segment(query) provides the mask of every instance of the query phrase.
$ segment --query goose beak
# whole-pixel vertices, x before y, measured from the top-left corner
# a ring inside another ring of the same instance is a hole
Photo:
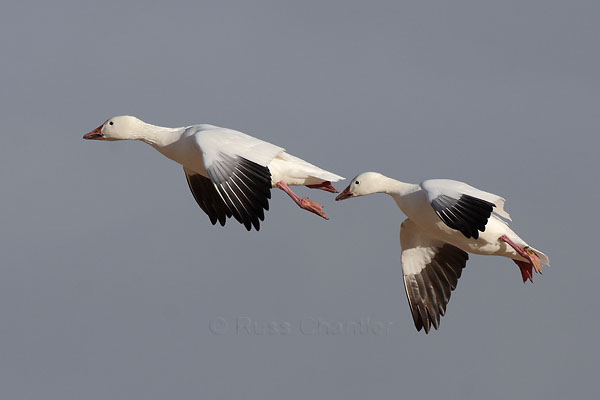
[[[336,201],[340,201],[345,199],[350,198],[354,196],[351,192],[350,194],[350,186],[347,186],[335,199]]]
[[[83,139],[90,140],[106,140],[101,132],[101,129],[103,125],[102,125],[88,133],[83,136]]]

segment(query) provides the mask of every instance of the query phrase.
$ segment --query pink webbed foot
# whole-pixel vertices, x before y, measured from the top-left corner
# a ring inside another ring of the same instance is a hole
[[[517,260],[513,260],[518,266],[520,269],[522,275],[523,283],[525,283],[529,279],[532,283],[533,281],[533,269],[532,264],[522,261]]]
[[[305,197],[305,198],[300,199],[300,202],[299,206],[304,209],[313,213],[329,221],[329,217],[325,214],[323,213],[322,209],[323,207],[319,204]]]
[[[514,242],[505,235],[503,235],[498,239],[504,242],[511,246],[517,253],[528,260],[529,262],[514,260],[513,261],[517,264],[521,271],[523,282],[529,280],[533,283],[533,268],[538,273],[542,274],[541,263],[539,257],[533,251],[528,248],[522,248],[514,243]]]
[[[312,189],[318,189],[333,193],[338,193],[338,190],[332,185],[330,181],[326,181],[319,184],[305,185],[308,187]]]
[[[275,185],[282,190],[291,197],[294,202],[301,208],[311,212],[327,220],[330,218],[323,213],[322,209],[323,207],[319,204],[307,198],[301,198],[294,193],[282,180]]]

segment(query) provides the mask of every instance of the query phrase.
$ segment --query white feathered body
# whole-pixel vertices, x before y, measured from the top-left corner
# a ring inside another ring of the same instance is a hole
[[[243,157],[258,164],[269,168],[273,188],[280,180],[290,186],[310,185],[317,184],[327,181],[334,182],[344,179],[344,178],[320,168],[288,153],[283,148],[234,130],[204,124],[181,128],[180,134],[173,134],[173,139],[178,138],[171,143],[151,143],[156,149],[168,158],[203,176],[208,177],[205,165],[212,165],[211,157],[218,157],[220,153]]]
[[[268,165],[270,171],[272,176],[272,185],[275,186],[276,182],[283,181],[288,185],[295,185],[297,186],[318,184],[326,181],[335,182],[345,178],[322,169],[307,162],[284,151],[276,156]]]
[[[426,233],[433,237],[455,246],[469,253],[477,254],[502,256],[521,261],[528,261],[507,244],[499,239],[504,234],[518,245],[535,251],[545,265],[549,263],[548,257],[543,253],[531,247],[510,228],[507,223],[494,214],[491,215],[485,227],[485,231],[480,232],[477,239],[466,237],[456,230],[451,228],[442,221],[432,207],[428,198],[428,193],[423,187],[433,186],[438,187],[444,187],[445,193],[452,193],[453,188],[462,192],[495,204],[494,213],[510,219],[509,214],[503,209],[504,199],[495,195],[472,187],[461,182],[445,180],[432,180],[424,182],[420,185],[413,185],[413,190],[402,195],[391,193],[399,208]],[[430,191],[429,196],[436,196],[435,191]],[[456,186],[449,190],[456,183],[463,185],[457,188]]]

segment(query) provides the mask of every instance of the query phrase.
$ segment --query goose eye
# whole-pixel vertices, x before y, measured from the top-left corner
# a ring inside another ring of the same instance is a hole
[[[358,185],[361,183],[359,181],[355,181],[355,184]]]
[[[114,123],[115,122],[111,121],[110,120],[109,125],[114,125]]]

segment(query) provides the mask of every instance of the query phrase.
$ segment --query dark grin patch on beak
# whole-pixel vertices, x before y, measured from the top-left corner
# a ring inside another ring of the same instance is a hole
[[[338,201],[353,197],[353,195],[354,194],[350,193],[350,186],[349,186],[334,199],[337,201]]]
[[[88,133],[83,136],[83,139],[90,140],[105,140],[104,136],[101,131],[102,127],[102,125]]]

